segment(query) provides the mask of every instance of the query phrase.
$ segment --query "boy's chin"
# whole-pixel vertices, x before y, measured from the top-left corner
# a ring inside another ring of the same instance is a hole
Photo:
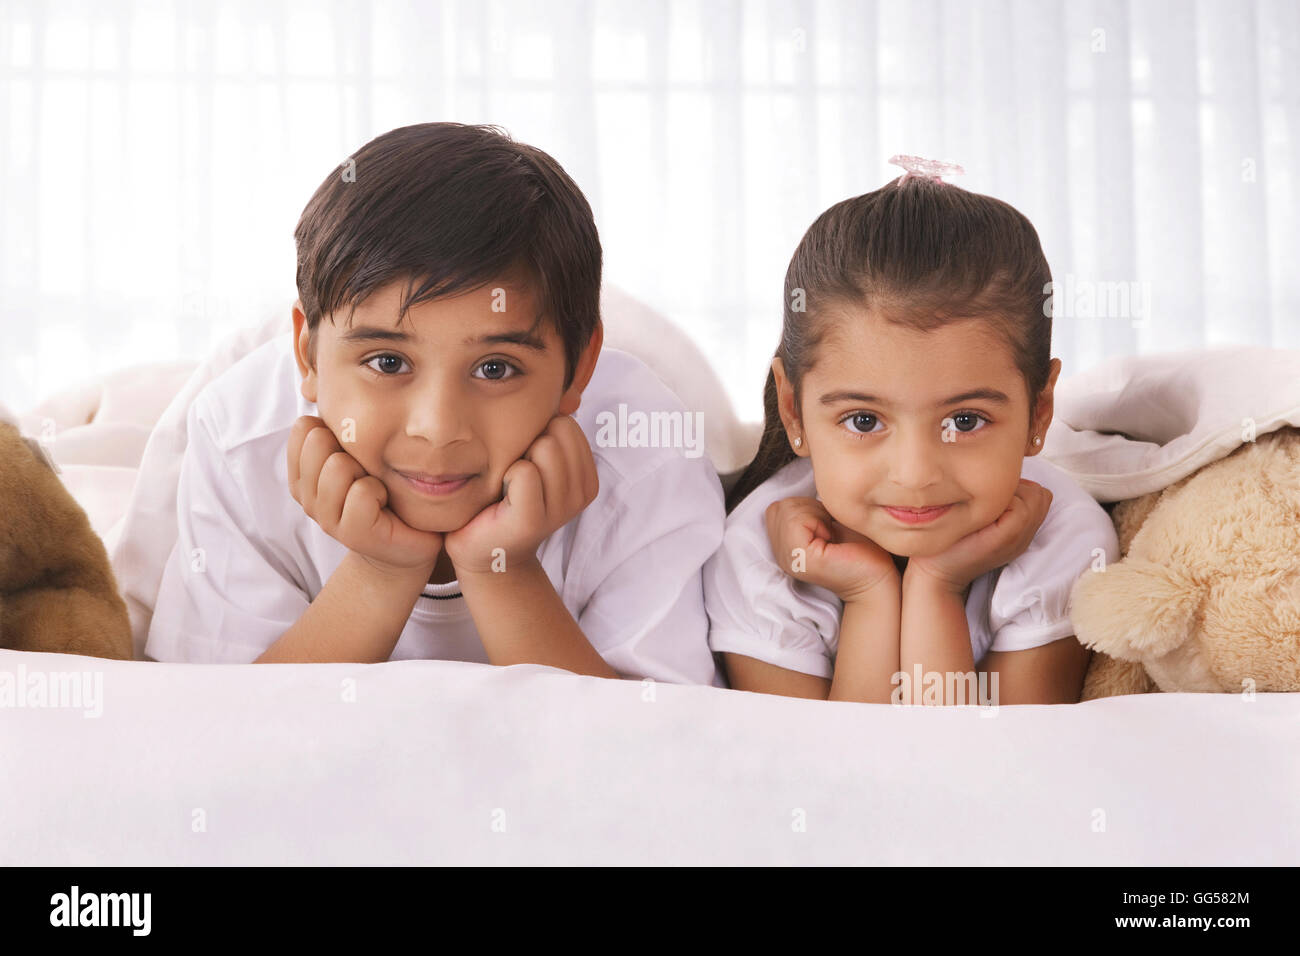
[[[461,505],[456,506],[423,503],[414,509],[410,505],[400,508],[394,506],[393,510],[398,518],[414,530],[430,533],[446,534],[459,530],[471,521],[480,509],[468,509]]]

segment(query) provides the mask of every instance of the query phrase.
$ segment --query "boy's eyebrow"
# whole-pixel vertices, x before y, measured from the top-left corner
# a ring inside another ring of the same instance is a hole
[[[470,336],[464,340],[464,345],[483,344],[513,344],[539,351],[546,351],[546,344],[531,331],[513,331],[487,334],[480,336]],[[408,333],[399,329],[387,329],[369,326],[355,326],[340,335],[340,340],[346,343],[370,341],[387,341],[406,342],[413,341],[414,337]]]
[[[514,344],[538,351],[546,351],[546,344],[531,331],[515,331],[513,332],[491,333],[476,337],[470,337],[464,340],[464,344],[469,345],[476,344]]]
[[[408,333],[395,329],[385,329],[367,326],[355,326],[340,335],[340,340],[347,343],[372,340],[383,341],[409,341],[412,337]]]
[[[1010,398],[1002,392],[991,388],[977,388],[952,396],[937,403],[937,406],[945,406],[973,400],[983,400],[1003,404],[1010,404]],[[892,407],[892,403],[882,397],[866,393],[841,390],[823,394],[820,399],[821,404],[830,405],[845,401],[851,401],[878,405],[882,407]]]

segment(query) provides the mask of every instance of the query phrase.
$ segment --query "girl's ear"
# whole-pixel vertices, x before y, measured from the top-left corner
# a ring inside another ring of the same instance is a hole
[[[1036,403],[1031,425],[1031,430],[1027,439],[1026,454],[1031,456],[1040,453],[1045,444],[1047,432],[1054,414],[1054,389],[1062,366],[1059,359],[1051,359],[1049,377]],[[1042,442],[1035,444],[1034,437],[1042,438]]]
[[[807,457],[808,449],[801,422],[795,409],[795,392],[793,386],[785,372],[783,361],[778,357],[774,357],[771,368],[776,385],[778,411],[792,449],[799,457]]]
[[[603,322],[598,320],[590,340],[580,355],[574,371],[573,380],[562,395],[559,408],[561,414],[572,415],[580,406],[581,396],[595,369],[603,343]]]
[[[296,299],[292,311],[293,332],[295,360],[302,378],[300,390],[304,398],[313,403],[317,402],[317,378],[314,357],[312,353],[312,334],[307,324],[301,301]]]

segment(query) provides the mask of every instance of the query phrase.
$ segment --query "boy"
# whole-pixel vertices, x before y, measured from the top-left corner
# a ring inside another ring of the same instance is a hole
[[[707,459],[664,448],[591,448],[602,409],[681,410],[681,403],[638,359],[600,346],[601,249],[590,206],[554,159],[489,127],[434,122],[393,130],[363,146],[342,175],[331,173],[309,202],[296,229],[298,260],[292,338],[265,343],[209,384],[191,405],[178,493],[179,538],[164,571],[145,650],[149,658],[200,662],[377,661],[420,658],[551,665],[582,674],[723,685],[707,643],[700,568],[721,541],[724,518],[721,485]]]

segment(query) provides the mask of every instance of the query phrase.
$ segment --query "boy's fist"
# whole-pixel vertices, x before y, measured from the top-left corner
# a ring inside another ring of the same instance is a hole
[[[899,574],[891,554],[873,541],[835,521],[820,501],[810,497],[793,497],[772,502],[766,510],[765,517],[769,540],[778,564],[789,577],[826,588],[846,602],[861,599],[880,583],[898,580]]]
[[[446,536],[446,548],[458,575],[510,569],[515,563],[533,560],[541,541],[578,515],[596,498],[599,484],[595,462],[587,438],[575,420],[567,415],[556,415],[520,458],[503,475],[503,499],[485,508],[466,525]]]
[[[303,509],[326,533],[382,570],[401,571],[424,568],[431,574],[442,546],[442,534],[414,530],[387,507],[388,490],[379,478],[369,475],[355,459],[343,450],[329,427],[317,416],[300,416],[293,425],[287,448],[288,482],[290,493]]]

